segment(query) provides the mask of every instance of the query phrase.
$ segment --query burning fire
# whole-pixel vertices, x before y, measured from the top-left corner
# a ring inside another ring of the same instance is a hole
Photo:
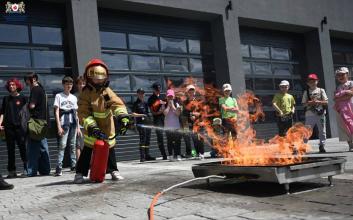
[[[256,132],[253,127],[253,123],[259,120],[264,120],[265,115],[263,111],[261,101],[251,92],[247,91],[237,97],[239,111],[236,119],[233,124],[237,131],[237,137],[233,138],[229,135],[222,133],[222,126],[212,124],[212,119],[216,117],[220,117],[220,113],[218,103],[218,99],[221,95],[220,91],[211,85],[206,85],[202,88],[195,85],[195,80],[191,78],[187,78],[182,86],[175,88],[171,82],[168,82],[168,88],[173,88],[181,102],[186,99],[184,94],[186,86],[192,84],[196,87],[197,98],[191,102],[185,107],[190,110],[195,111],[200,115],[194,123],[193,132],[198,133],[199,137],[210,144],[226,159],[223,163],[227,165],[246,166],[260,166],[283,165],[292,164],[302,162],[303,157],[310,148],[308,144],[304,143],[304,139],[309,139],[312,133],[311,129],[305,126],[301,123],[297,123],[288,130],[286,137],[281,137],[277,135],[268,141],[256,138]]]

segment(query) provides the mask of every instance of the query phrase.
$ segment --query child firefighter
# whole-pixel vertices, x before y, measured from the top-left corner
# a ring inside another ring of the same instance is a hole
[[[105,140],[109,145],[109,155],[107,167],[107,173],[111,174],[113,180],[119,180],[123,179],[118,170],[116,162],[114,147],[116,143],[115,138],[115,133],[116,131],[121,134],[125,134],[129,123],[126,106],[123,102],[108,86],[109,71],[105,63],[99,59],[90,60],[85,69],[84,77],[86,81],[86,85],[83,90],[78,99],[78,115],[80,124],[84,126],[84,147],[81,153],[81,155],[76,165],[76,173],[74,183],[81,183],[84,181],[83,177],[88,175],[93,145],[97,139]],[[118,128],[114,128],[116,124]]]

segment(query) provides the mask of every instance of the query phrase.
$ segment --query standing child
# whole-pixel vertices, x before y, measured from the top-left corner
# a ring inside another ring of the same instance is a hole
[[[326,108],[328,100],[325,90],[321,88],[317,87],[318,83],[318,78],[316,74],[313,73],[308,75],[307,80],[308,89],[303,92],[302,102],[305,107],[305,124],[312,128],[316,125],[318,129],[320,142],[319,145],[319,149],[320,153],[325,153],[326,131]]]
[[[76,160],[78,160],[80,156],[82,150],[84,146],[83,131],[83,126],[81,125],[79,125],[79,130],[81,130],[77,132],[76,143]],[[84,78],[82,77],[84,76],[79,76],[76,80],[77,91],[76,96],[77,97],[82,93],[84,86],[85,88],[86,83]]]
[[[168,153],[169,154],[168,158],[171,162],[172,161],[176,158],[179,162],[181,159],[181,134],[179,133],[179,129],[181,128],[180,124],[179,117],[181,113],[181,107],[179,103],[175,101],[175,95],[174,90],[170,89],[168,90],[167,91],[167,105],[164,111],[163,112],[165,116],[165,119],[164,126],[166,130]],[[173,158],[173,154],[174,152],[174,156]]]
[[[277,124],[279,131],[279,136],[285,136],[288,129],[292,126],[293,122],[293,115],[295,111],[295,100],[293,96],[289,94],[288,95],[289,86],[289,82],[286,80],[282,80],[279,85],[280,91],[279,93],[275,94],[275,95],[272,101],[273,106],[276,111],[277,119]]]
[[[237,115],[238,109],[238,105],[236,99],[231,96],[232,90],[232,88],[230,84],[225,84],[222,86],[223,90],[223,97],[219,97],[219,103],[221,110],[222,124],[225,130],[227,136],[231,135],[233,139],[236,139],[237,135],[236,126]]]
[[[353,81],[348,80],[349,78],[349,71],[347,67],[341,67],[335,71],[337,81],[340,83],[337,88],[335,92],[334,98],[335,104],[335,109],[338,114],[337,118],[339,130],[339,137],[340,141],[344,140],[348,142],[349,147],[349,151],[353,151],[353,93]]]
[[[78,126],[77,113],[78,106],[77,105],[77,97],[70,93],[72,89],[73,85],[73,80],[70,76],[66,76],[62,79],[62,83],[64,90],[63,92],[59,93],[55,96],[54,107],[55,116],[58,133],[59,139],[58,159],[56,169],[55,176],[62,176],[62,168],[64,155],[66,146],[70,146],[71,170],[74,170],[76,165],[76,156],[75,152],[76,146],[76,136],[80,131]]]

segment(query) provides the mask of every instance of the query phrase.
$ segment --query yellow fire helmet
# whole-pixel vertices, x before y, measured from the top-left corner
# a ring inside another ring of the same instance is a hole
[[[86,75],[84,75],[86,79],[107,79],[108,77],[108,69],[106,65],[102,60],[98,59],[93,59],[89,61],[90,62],[86,65],[85,74]]]

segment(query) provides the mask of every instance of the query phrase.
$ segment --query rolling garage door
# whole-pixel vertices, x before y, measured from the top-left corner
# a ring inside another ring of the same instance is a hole
[[[278,91],[278,85],[281,80],[288,80],[290,83],[290,93],[295,96],[297,104],[295,119],[297,121],[304,121],[303,107],[301,105],[301,99],[304,84],[302,80],[306,77],[300,74],[306,73],[304,64],[305,62],[305,50],[302,36],[297,34],[257,29],[245,27],[240,27],[241,45],[241,49],[243,60],[243,67],[246,77],[246,88],[253,91],[261,100],[263,104],[266,117],[264,122],[258,122],[255,126],[259,138],[271,138],[278,132],[275,120],[275,113],[272,104],[273,95]]]
[[[114,91],[122,97],[130,110],[134,101],[136,100],[136,92],[137,88],[144,88],[146,92],[146,100],[152,93],[151,85],[155,82],[161,83],[164,91],[167,87],[166,81],[170,80],[176,86],[181,85],[187,77],[191,76],[196,79],[199,85],[203,84],[204,76],[212,72],[213,64],[208,60],[214,60],[210,52],[209,25],[206,23],[141,14],[137,14],[119,11],[113,11],[102,9],[99,13],[100,36],[102,51],[102,58],[106,62],[110,69],[110,85]],[[138,151],[139,141],[138,133],[129,130],[126,136],[118,137],[118,146],[116,153],[119,161],[124,160],[138,159],[139,155]],[[160,156],[156,140],[155,132],[153,130],[151,141],[151,153],[155,156]]]
[[[71,70],[69,61],[65,55],[67,49],[66,45],[65,30],[65,6],[62,4],[50,4],[43,2],[39,2],[36,4],[26,2],[26,19],[19,21],[9,21],[2,17],[0,21],[0,99],[1,101],[4,95],[9,95],[4,86],[6,82],[9,78],[15,77],[19,78],[23,83],[23,77],[26,73],[34,71],[39,75],[39,80],[46,90],[49,98],[48,102],[49,106],[52,125],[54,124],[53,113],[52,108],[54,96],[58,91],[62,90],[61,80],[63,76]],[[56,132],[52,129],[56,126],[52,126],[50,131],[49,146],[50,157],[52,165],[56,163],[57,145],[55,137]],[[4,175],[7,165],[7,151],[4,141],[0,141],[0,170]],[[21,172],[22,166],[18,150],[16,148],[17,170]],[[22,93],[28,97],[29,89],[26,87]]]

